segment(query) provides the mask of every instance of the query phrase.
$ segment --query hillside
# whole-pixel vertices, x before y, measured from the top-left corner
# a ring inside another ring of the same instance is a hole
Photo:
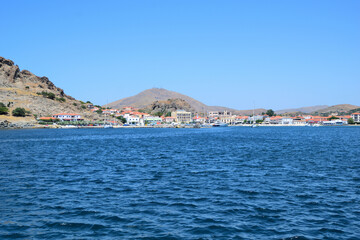
[[[324,109],[318,110],[311,113],[312,114],[316,115],[320,114],[324,115],[334,113],[342,114],[347,113],[352,110],[360,108],[360,106],[353,105],[349,104],[338,104],[340,105],[335,105],[328,107]]]
[[[195,112],[195,110],[191,107],[189,103],[182,99],[167,99],[169,100],[157,101],[156,101],[144,108],[145,111],[151,114],[155,114],[160,112],[162,115],[171,112],[178,110],[183,110],[191,112]]]
[[[314,106],[304,107],[288,109],[277,110],[275,111],[277,114],[292,113],[298,112],[305,113],[309,113],[313,112],[330,107],[327,105],[318,105]]]
[[[203,103],[188,96],[172,91],[160,88],[153,88],[141,92],[135,96],[124,98],[114,102],[108,104],[108,106],[115,108],[121,108],[126,106],[130,106],[138,108],[144,108],[156,101],[164,101],[170,99],[182,99],[189,103],[194,110],[198,112],[215,111],[222,111],[226,110],[230,111],[234,111],[234,109],[224,107],[216,106],[208,106]]]
[[[0,57],[0,101],[9,107],[10,112],[14,109],[18,107],[24,108],[30,112],[33,119],[33,115],[42,116],[48,116],[53,114],[62,112],[79,113],[86,117],[90,117],[93,115],[86,109],[82,106],[81,102],[64,93],[63,89],[57,87],[46,77],[39,77],[26,70],[22,70],[10,60]],[[12,121],[17,120],[21,120],[21,118],[11,119],[10,114],[7,116],[1,114],[1,119],[9,118]],[[47,97],[50,93],[55,94],[51,97]],[[40,92],[46,93],[41,96]]]

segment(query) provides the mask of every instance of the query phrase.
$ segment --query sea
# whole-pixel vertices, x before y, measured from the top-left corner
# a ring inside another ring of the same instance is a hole
[[[234,127],[195,129],[48,129],[0,130],[0,239],[355,239],[360,239],[360,127],[332,127]]]

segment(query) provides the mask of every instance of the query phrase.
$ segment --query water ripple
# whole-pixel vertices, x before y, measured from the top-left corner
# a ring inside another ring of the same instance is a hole
[[[288,240],[319,239],[360,239],[360,127],[299,128],[277,128],[265,127],[254,129],[240,127],[217,129],[71,129],[0,131],[1,156],[0,163],[0,238],[7,239],[282,239]]]

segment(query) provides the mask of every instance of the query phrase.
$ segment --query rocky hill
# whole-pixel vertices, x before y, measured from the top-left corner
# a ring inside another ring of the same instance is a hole
[[[0,57],[0,101],[9,107],[10,112],[17,107],[25,108],[26,110],[30,111],[32,118],[34,114],[38,116],[49,116],[56,113],[64,112],[81,114],[85,117],[89,117],[93,116],[81,102],[64,93],[63,89],[57,87],[46,77],[39,77],[26,70],[22,70],[10,60]],[[1,115],[2,119],[7,116]]]
[[[182,99],[167,99],[169,100],[157,101],[156,101],[144,108],[143,110],[151,114],[155,114],[160,112],[161,114],[165,114],[169,112],[171,112],[182,109],[183,110],[191,112],[195,112],[195,111],[191,106],[191,105],[184,100]]]
[[[338,104],[340,105],[335,105],[322,109],[313,112],[310,114],[317,115],[327,115],[333,113],[341,114],[345,114],[351,111],[352,110],[360,108],[360,106],[353,105],[349,104]]]
[[[216,106],[208,106],[203,103],[188,96],[172,91],[160,88],[154,88],[143,91],[134,96],[121,99],[117,101],[108,104],[108,106],[115,108],[121,108],[126,106],[130,106],[138,108],[145,108],[151,104],[156,101],[165,101],[169,99],[180,99],[184,100],[191,105],[194,110],[198,112],[215,111],[222,111],[226,110],[230,111],[234,111],[234,109],[224,107]]]

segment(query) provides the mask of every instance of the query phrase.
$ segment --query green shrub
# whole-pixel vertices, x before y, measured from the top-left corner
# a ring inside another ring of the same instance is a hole
[[[354,124],[355,123],[353,118],[349,118],[348,120],[348,124]]]
[[[73,103],[74,106],[77,106],[77,103]]]
[[[48,98],[54,100],[55,98],[55,94],[50,92],[51,93],[44,91],[40,92],[38,92],[37,95],[41,95],[46,98]]]
[[[27,113],[27,111],[23,108],[17,108],[13,110],[12,113],[13,116],[25,117]]]
[[[61,102],[65,102],[67,100],[65,98],[61,97],[60,98],[56,98],[57,101]]]
[[[86,106],[84,105],[81,106],[82,109],[86,109]]]
[[[118,119],[124,124],[127,122],[126,118],[122,117],[124,116],[120,116],[116,118]]]
[[[4,115],[8,114],[9,111],[7,107],[0,107],[0,115]]]

